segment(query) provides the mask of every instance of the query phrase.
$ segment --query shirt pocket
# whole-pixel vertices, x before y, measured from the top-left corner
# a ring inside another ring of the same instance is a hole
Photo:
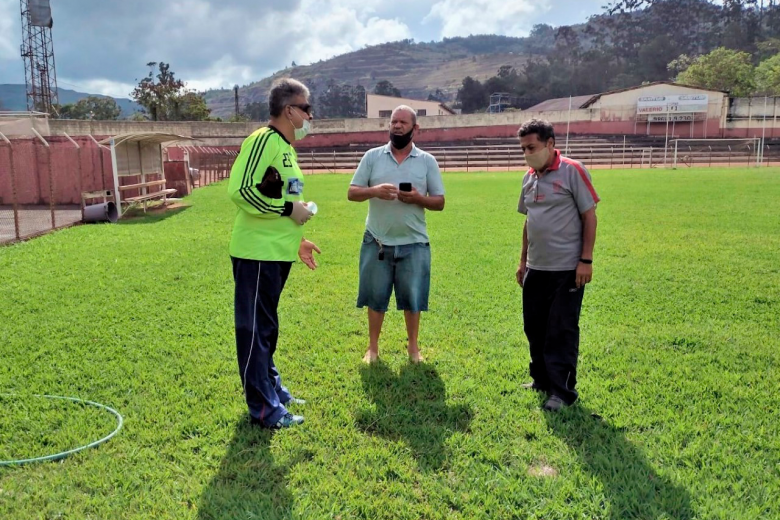
[[[422,195],[427,195],[427,172],[414,169],[409,169],[405,176],[408,181],[412,183],[413,187]]]

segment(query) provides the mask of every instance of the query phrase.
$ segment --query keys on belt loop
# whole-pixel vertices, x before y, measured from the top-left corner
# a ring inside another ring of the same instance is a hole
[[[384,258],[384,252],[383,245],[379,240],[375,239],[378,245],[378,260],[383,262]]]

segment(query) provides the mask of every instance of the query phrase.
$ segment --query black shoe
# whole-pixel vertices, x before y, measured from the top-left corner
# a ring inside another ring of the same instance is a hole
[[[561,410],[568,405],[558,396],[552,395],[546,402],[543,406],[543,410],[551,412],[557,412]]]

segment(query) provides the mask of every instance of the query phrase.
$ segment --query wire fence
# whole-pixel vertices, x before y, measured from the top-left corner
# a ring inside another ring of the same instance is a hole
[[[83,214],[82,193],[88,191],[110,191],[113,185],[110,152],[89,136],[74,138],[67,136],[10,139],[0,134],[0,244],[30,238],[52,230],[70,226],[82,220]]]
[[[82,221],[84,208],[89,202],[83,194],[102,195],[104,200],[112,200],[113,183],[110,150],[90,136],[71,137],[61,136],[8,139],[0,133],[0,244],[26,239]],[[780,143],[770,142],[758,153],[756,140],[677,142],[677,151],[671,141],[667,147],[645,142],[611,142],[605,139],[595,138],[591,140],[571,140],[562,150],[567,156],[581,161],[591,169],[608,168],[654,168],[671,167],[674,163],[679,168],[695,167],[761,166],[780,165]],[[521,171],[527,168],[523,154],[515,141],[503,143],[421,147],[436,158],[444,172]],[[189,167],[189,183],[183,181],[179,196],[185,195],[193,188],[203,187],[228,178],[238,150],[213,147],[185,147],[186,159],[182,164]],[[298,161],[303,173],[354,172],[368,146],[350,151],[302,150],[298,152]]]
[[[721,141],[711,144],[679,144],[676,151],[671,141],[668,146],[626,142],[616,143],[598,141],[590,142],[585,141],[569,143],[568,150],[561,146],[561,151],[568,157],[582,162],[592,169],[677,167],[734,166],[767,166],[780,164],[780,144],[766,145],[760,155],[756,140],[734,140],[733,142]],[[453,146],[442,147],[421,145],[420,148],[433,155],[444,172],[512,171],[528,169],[525,157],[516,142],[512,144]],[[304,172],[312,174],[321,173],[352,172],[357,168],[366,148],[347,151],[301,151],[298,155],[298,164]]]

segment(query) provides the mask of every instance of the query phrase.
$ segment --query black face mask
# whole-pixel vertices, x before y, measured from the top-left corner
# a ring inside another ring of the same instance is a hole
[[[414,130],[410,130],[407,134],[399,135],[390,132],[390,139],[393,147],[400,150],[404,148],[411,142],[413,135]]]

